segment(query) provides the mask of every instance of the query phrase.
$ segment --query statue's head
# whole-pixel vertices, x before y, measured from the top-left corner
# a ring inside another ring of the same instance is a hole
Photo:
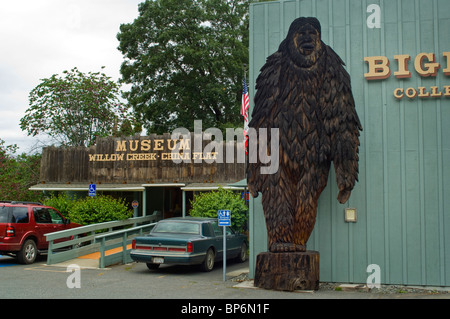
[[[318,59],[322,52],[321,29],[320,23],[316,18],[310,17],[306,18],[302,17],[293,21],[289,29],[287,37],[280,45],[280,51],[287,50],[288,53],[293,61],[300,67],[308,68],[316,64]]]

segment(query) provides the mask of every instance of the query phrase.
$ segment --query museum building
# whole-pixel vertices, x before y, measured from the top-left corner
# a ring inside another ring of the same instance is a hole
[[[172,138],[171,134],[144,136],[98,138],[95,145],[88,147],[47,147],[43,149],[41,164],[40,183],[31,187],[31,190],[47,192],[66,192],[72,196],[88,197],[90,185],[95,185],[96,194],[102,194],[125,198],[133,209],[135,217],[149,215],[158,211],[163,218],[187,216],[195,192],[217,190],[219,187],[243,192],[245,185],[233,185],[244,178],[245,159],[243,143],[234,140],[220,143],[211,141],[211,136],[203,133],[196,135],[191,133],[183,137]]]
[[[346,204],[339,205],[335,171],[331,167],[327,186],[320,196],[315,227],[306,248],[320,252],[320,281],[351,283],[372,283],[434,286],[450,286],[450,4],[447,0],[286,0],[250,4],[249,82],[250,114],[253,107],[256,79],[268,56],[275,52],[287,34],[290,25],[297,17],[316,17],[321,23],[321,39],[340,56],[350,77],[357,112],[363,128],[360,136],[359,159],[359,178]],[[116,137],[100,138],[93,147],[58,148],[50,147],[43,150],[41,169],[41,182],[30,189],[42,191],[64,191],[86,195],[90,184],[95,184],[99,192],[116,194],[138,203],[134,215],[141,216],[160,210],[164,218],[187,215],[193,192],[211,190],[221,187],[245,191],[245,164],[238,156],[243,149],[242,143],[221,143],[213,148],[206,139],[200,147],[195,148],[193,135],[190,139],[176,139],[166,134],[122,138]],[[268,249],[266,227],[260,197],[249,199],[250,277],[254,276],[256,256]]]

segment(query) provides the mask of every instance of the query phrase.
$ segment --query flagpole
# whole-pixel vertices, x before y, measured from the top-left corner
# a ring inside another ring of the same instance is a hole
[[[248,157],[247,155],[248,149],[246,146],[246,144],[244,139],[244,147],[246,148],[244,154],[245,162],[244,178],[246,179],[247,177]],[[247,64],[243,64],[243,78],[246,83],[247,68]],[[246,197],[246,190],[247,192],[246,186],[244,190],[245,194],[245,199]],[[244,132],[246,129],[245,124],[246,124],[244,119]],[[247,136],[245,132],[245,138],[248,138],[248,134]],[[248,144],[247,146],[248,148]],[[247,115],[248,117],[248,114]]]
[[[244,117],[244,160],[245,158],[244,165],[244,177],[247,181],[247,170],[249,158],[248,155],[249,146],[247,140],[248,142],[248,137],[247,132],[249,120],[249,96],[248,87],[246,79],[247,71],[247,64],[243,64],[243,94],[241,108],[241,113]],[[250,203],[247,201],[247,189],[248,191],[247,184],[244,188],[244,198],[247,205]],[[248,224],[247,227],[248,229]]]

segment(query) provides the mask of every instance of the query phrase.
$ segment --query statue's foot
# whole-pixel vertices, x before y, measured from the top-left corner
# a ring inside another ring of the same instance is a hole
[[[285,252],[305,252],[306,250],[306,246],[304,245],[295,244],[291,243],[274,243],[270,246],[269,251],[274,253]]]

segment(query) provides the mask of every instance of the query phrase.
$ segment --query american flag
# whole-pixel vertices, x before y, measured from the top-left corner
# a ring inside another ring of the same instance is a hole
[[[244,118],[244,131],[245,147],[245,151],[247,155],[248,143],[248,136],[247,136],[249,120],[248,119],[249,99],[249,97],[248,90],[246,80],[244,77],[243,86],[243,90],[241,106],[241,114]]]

